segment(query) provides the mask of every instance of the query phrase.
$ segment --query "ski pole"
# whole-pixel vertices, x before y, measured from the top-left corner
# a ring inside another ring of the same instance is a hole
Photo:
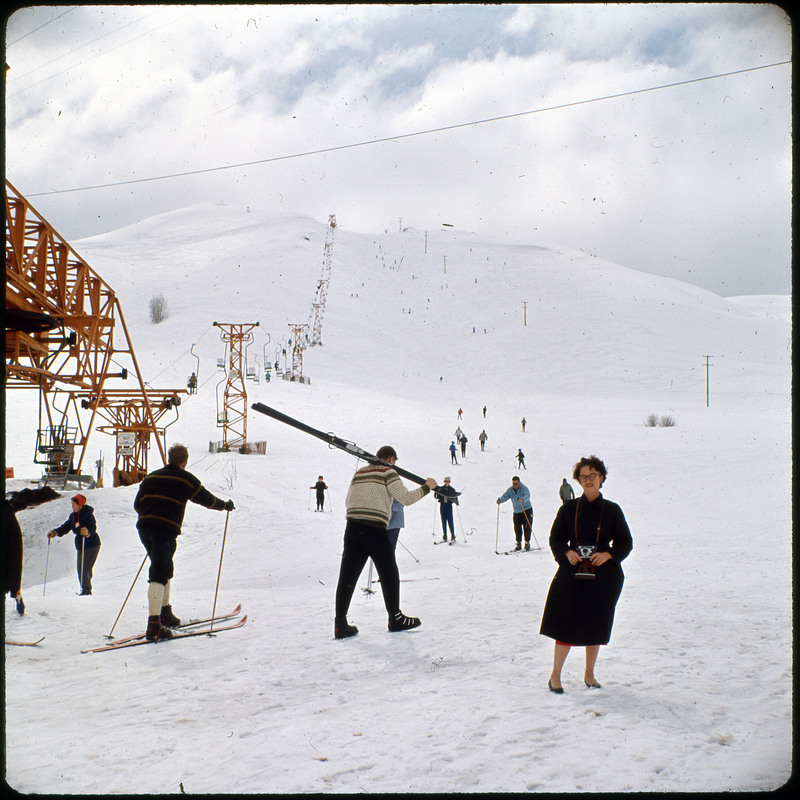
[[[497,507],[497,522],[496,537],[496,541],[495,552],[499,551],[498,550],[499,542],[499,525],[500,509],[500,505],[498,502]]]
[[[214,618],[216,609],[218,592],[221,574],[222,564],[223,557],[230,511],[226,511],[226,519],[223,536],[223,539],[220,557],[220,561],[216,586],[214,601],[212,612],[212,618],[209,630],[209,635],[213,632]]]
[[[48,545],[46,559],[46,563],[44,575],[43,594],[44,598],[46,591],[46,586],[47,576],[49,561],[50,545],[52,540],[48,536]]]
[[[467,542],[466,533],[460,515],[460,511],[458,505],[455,505],[456,511],[462,531],[462,534],[464,538],[464,542],[466,543]]]
[[[81,592],[83,592],[84,580],[84,563],[85,543],[86,537],[83,537],[81,533],[81,548],[80,571],[80,580]]]
[[[435,544],[436,536],[436,526],[437,508],[435,503],[434,506],[434,513],[432,533],[433,538]]]
[[[416,558],[410,550],[406,547],[402,541],[398,542],[403,546],[405,550],[409,553],[415,561],[416,563],[420,563],[419,559]]]
[[[120,610],[109,633],[104,637],[108,639],[113,639],[113,632],[119,619],[130,596],[141,572],[148,557],[146,553],[145,556],[137,572],[133,582],[128,592]]]
[[[527,513],[525,509],[522,510],[525,515],[526,520],[531,528],[531,533],[533,537],[536,544],[537,549],[541,549],[533,531],[533,520],[528,518]]]

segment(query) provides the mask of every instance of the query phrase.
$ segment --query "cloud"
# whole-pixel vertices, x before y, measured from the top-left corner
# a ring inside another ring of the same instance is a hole
[[[323,221],[333,212],[344,228],[379,231],[403,222],[422,229],[447,223],[514,240],[579,247],[631,267],[690,280],[721,293],[789,292],[791,175],[790,66],[784,66],[655,91],[640,90],[787,60],[792,50],[786,17],[775,6],[713,4],[523,5],[216,6],[34,7],[19,10],[8,23],[7,175],[23,195],[192,172],[180,178],[36,197],[33,204],[68,238],[79,238],[175,208],[201,202],[220,202],[311,214]],[[464,124],[454,129],[406,138],[411,134]],[[203,172],[268,159],[268,163]],[[359,146],[300,157],[298,153]],[[502,121],[466,124],[506,116]]]

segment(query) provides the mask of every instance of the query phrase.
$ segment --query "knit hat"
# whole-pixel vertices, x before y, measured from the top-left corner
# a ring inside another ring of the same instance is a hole
[[[70,499],[77,504],[79,508],[83,507],[86,504],[87,500],[85,496],[81,494],[77,494]]]
[[[451,480],[452,479],[448,476],[445,476],[447,477],[444,477],[443,482],[450,482]]]

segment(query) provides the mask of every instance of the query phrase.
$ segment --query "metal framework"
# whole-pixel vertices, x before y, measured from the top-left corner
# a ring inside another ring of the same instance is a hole
[[[314,302],[312,303],[313,313],[313,319],[311,341],[311,346],[322,345],[322,320],[325,308],[328,287],[330,280],[333,242],[336,225],[335,215],[329,215],[329,220],[324,251],[322,274],[318,284]]]
[[[292,365],[291,380],[298,380],[302,378],[303,374],[303,354],[304,346],[302,341],[303,333],[308,328],[308,324],[291,324],[290,322],[289,326],[292,330]]]
[[[129,334],[116,293],[25,199],[6,180],[6,389],[38,388],[48,425],[40,431],[37,452],[46,455],[46,463],[69,464],[68,471],[81,472],[91,431],[98,417],[107,421],[97,429],[114,434],[133,434],[138,444],[130,455],[121,455],[118,447],[116,467],[134,482],[146,474],[150,436],[154,434],[162,463],[167,463],[163,443],[164,430],[157,427],[157,420],[167,409],[164,397],[175,398],[186,390],[146,390]],[[110,379],[127,379],[130,371],[138,386],[131,389],[108,389],[105,384]],[[67,443],[59,432],[70,431]],[[67,421],[71,412],[72,428]],[[169,409],[180,403],[170,402]],[[121,361],[131,368],[119,366]]]
[[[243,324],[220,323],[215,321],[213,325],[220,328],[222,340],[226,343],[228,352],[227,374],[224,394],[223,411],[218,414],[218,426],[223,427],[223,439],[222,446],[225,451],[234,448],[244,450],[247,446],[247,401],[244,347],[253,341],[252,329],[259,326],[259,322]]]

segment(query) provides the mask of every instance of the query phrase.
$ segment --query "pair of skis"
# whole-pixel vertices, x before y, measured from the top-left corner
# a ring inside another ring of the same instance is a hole
[[[387,462],[364,450],[357,445],[341,438],[331,433],[325,433],[272,408],[261,403],[255,403],[250,407],[254,410],[324,441],[331,446],[347,452],[356,457],[372,464],[378,464],[391,467],[399,475],[419,485],[425,485],[426,479],[395,465],[391,465]],[[442,495],[442,487],[437,486],[432,492]],[[452,497],[452,494],[444,494],[445,497]]]
[[[41,643],[46,637],[42,637],[35,641],[19,641],[5,639],[5,645],[24,646],[35,646]]]
[[[541,547],[534,547],[536,548],[522,549],[514,549],[507,551],[495,551],[495,554],[500,555],[514,555],[529,552],[536,552],[541,550]]]
[[[144,633],[117,639],[106,645],[81,651],[83,653],[94,653],[120,649],[147,644],[152,644],[205,635],[213,635],[219,632],[241,628],[247,622],[247,616],[238,617],[242,609],[240,604],[230,613],[211,618],[187,622],[172,629],[173,633],[172,637],[156,640],[150,640],[146,638]]]

